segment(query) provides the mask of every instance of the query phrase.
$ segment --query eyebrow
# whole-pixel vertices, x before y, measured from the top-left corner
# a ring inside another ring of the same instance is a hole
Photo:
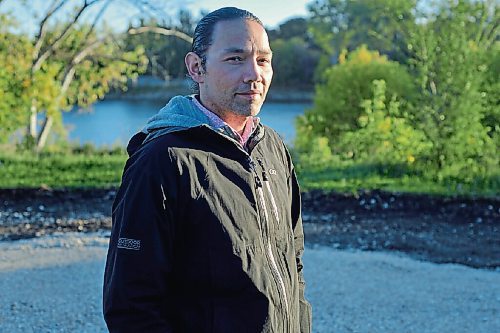
[[[223,50],[224,55],[225,54],[232,53],[241,54],[248,53],[248,50],[242,49],[243,48],[231,47],[233,48],[228,48]],[[258,50],[258,54],[263,55],[272,55],[272,51],[270,50]]]

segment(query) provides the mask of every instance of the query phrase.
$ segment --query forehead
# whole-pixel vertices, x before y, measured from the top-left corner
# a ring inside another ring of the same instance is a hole
[[[212,41],[208,51],[219,52],[229,49],[240,49],[244,50],[253,49],[264,52],[269,52],[270,48],[267,34],[264,28],[257,22],[247,19],[235,19],[233,20],[221,21],[215,24],[214,31],[213,30]]]

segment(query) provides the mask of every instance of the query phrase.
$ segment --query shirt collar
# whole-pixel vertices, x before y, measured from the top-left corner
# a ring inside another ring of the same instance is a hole
[[[241,135],[228,124],[219,117],[218,115],[204,107],[199,101],[197,95],[193,95],[192,98],[193,103],[207,116],[210,122],[210,126],[219,131],[227,135],[238,142],[244,147],[250,137],[256,128],[259,122],[260,122],[260,118],[252,116],[249,116],[246,123]]]

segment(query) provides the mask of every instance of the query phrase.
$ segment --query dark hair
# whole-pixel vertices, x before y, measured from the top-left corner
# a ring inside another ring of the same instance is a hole
[[[212,42],[214,28],[217,22],[239,19],[246,19],[257,22],[263,27],[264,26],[260,19],[249,11],[240,9],[235,7],[223,7],[208,14],[201,19],[195,28],[191,51],[197,54],[201,59],[201,66],[203,70],[205,70],[206,58],[206,53]],[[193,81],[193,88],[197,94],[198,92],[198,84]]]

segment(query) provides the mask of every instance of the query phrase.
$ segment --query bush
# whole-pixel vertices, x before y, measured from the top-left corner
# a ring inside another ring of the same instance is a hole
[[[306,169],[310,171],[317,171],[325,169],[331,166],[334,162],[337,158],[333,155],[329,145],[328,139],[324,137],[311,137],[308,146],[301,150],[295,150],[298,154],[298,165],[300,170]]]
[[[334,152],[339,139],[344,133],[362,128],[358,120],[363,111],[362,101],[371,98],[372,92],[372,81],[377,80],[384,80],[386,84],[386,99],[388,100],[394,95],[399,96],[401,107],[405,108],[407,103],[413,101],[415,90],[412,79],[404,67],[397,63],[387,60],[386,56],[381,56],[376,52],[368,51],[365,45],[350,54],[342,53],[339,58],[339,64],[331,67],[325,72],[324,83],[317,86],[314,101],[314,106],[298,119],[297,125],[298,139],[295,145],[300,148],[303,140],[308,140],[313,132],[317,136],[327,137]]]
[[[422,131],[413,128],[402,115],[399,109],[400,104],[394,94],[389,103],[386,103],[386,86],[384,80],[374,80],[373,85],[373,98],[363,102],[364,112],[357,120],[361,129],[347,132],[340,138],[339,146],[345,158],[352,158],[354,161],[384,166],[384,172],[389,172],[397,166],[412,167],[415,162],[428,153],[432,146]]]

